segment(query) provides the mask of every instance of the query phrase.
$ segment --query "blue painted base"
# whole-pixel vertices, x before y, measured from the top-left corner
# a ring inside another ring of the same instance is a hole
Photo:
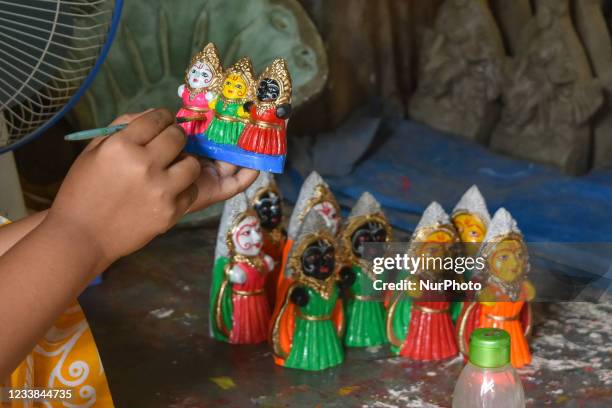
[[[283,173],[285,159],[285,155],[269,155],[259,154],[245,150],[237,146],[215,143],[207,139],[205,134],[199,134],[194,136],[190,136],[184,151],[193,154],[208,157],[215,160],[219,160],[234,164],[238,166],[275,173]]]

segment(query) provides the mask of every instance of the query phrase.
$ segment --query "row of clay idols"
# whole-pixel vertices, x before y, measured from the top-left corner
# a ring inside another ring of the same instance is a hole
[[[512,361],[515,366],[527,365],[531,358],[526,340],[531,324],[530,308],[526,302],[533,297],[533,290],[526,278],[529,267],[526,249],[516,223],[505,209],[500,209],[491,220],[484,200],[475,185],[461,198],[450,218],[435,201],[425,211],[413,234],[408,250],[409,256],[430,255],[432,248],[445,250],[464,242],[467,248],[485,242],[474,255],[486,258],[486,267],[471,278],[484,283],[477,302],[451,303],[444,291],[419,292],[409,291],[382,292],[374,289],[374,280],[385,280],[385,275],[375,275],[370,264],[364,257],[364,244],[392,242],[392,230],[377,200],[368,192],[363,193],[345,220],[340,221],[340,208],[327,183],[314,171],[306,180],[301,189],[286,232],[283,226],[282,199],[271,174],[264,172],[246,192],[226,201],[219,228],[210,298],[210,332],[214,338],[236,344],[251,344],[269,341],[277,364],[287,367],[308,370],[320,370],[340,364],[344,358],[344,347],[369,347],[390,344],[393,353],[416,360],[441,360],[454,356],[460,351],[466,354],[469,335],[477,327],[498,327],[507,330],[512,337]],[[396,281],[422,279],[439,281],[450,277],[439,271],[422,269],[412,275],[400,274]],[[486,302],[491,296],[507,302]]]
[[[580,174],[592,168],[612,167],[612,105],[603,101],[612,98],[612,41],[600,0],[492,0],[445,0],[440,7],[434,26],[425,32],[419,60],[418,87],[411,100],[409,110],[411,118],[437,129],[488,145],[494,150],[521,158],[556,166],[569,173]],[[492,14],[491,5],[495,6],[496,14]]]
[[[282,167],[286,153],[286,122],[291,112],[292,83],[286,62],[281,58],[274,59],[255,80],[251,59],[243,57],[225,70],[221,65],[218,49],[210,42],[204,49],[193,57],[185,73],[185,83],[178,88],[178,94],[182,101],[182,106],[176,117],[187,117],[194,120],[180,124],[191,138],[186,149],[191,152],[226,161],[245,167],[282,172]],[[280,164],[280,166],[269,166],[271,162]]]

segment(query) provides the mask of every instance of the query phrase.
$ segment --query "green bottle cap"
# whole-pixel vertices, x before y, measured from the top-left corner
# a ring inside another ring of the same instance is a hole
[[[510,336],[508,332],[502,329],[490,328],[481,328],[473,331],[470,337],[469,360],[474,365],[484,368],[495,368],[504,366],[510,362]]]

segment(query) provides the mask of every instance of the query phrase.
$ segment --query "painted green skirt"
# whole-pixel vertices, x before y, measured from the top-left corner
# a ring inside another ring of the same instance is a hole
[[[206,132],[208,140],[221,144],[225,144],[236,145],[241,134],[245,126],[245,123],[241,121],[226,121],[215,117],[212,121]]]
[[[314,371],[322,370],[342,363],[344,359],[344,353],[341,342],[331,319],[321,320],[308,320],[296,315],[295,320],[295,328],[293,336],[293,341],[289,355],[285,362],[285,367]],[[302,314],[314,316],[330,316],[336,303],[337,293],[327,299],[322,298],[318,293],[311,288],[307,288],[309,299],[308,304],[300,309]]]
[[[209,141],[221,144],[225,144],[236,145],[245,125],[238,113],[242,105],[240,102],[232,102],[219,97],[215,105],[215,115],[206,131],[206,135]]]
[[[331,320],[317,321],[307,321],[296,317],[296,325],[294,338],[290,353],[285,363],[286,367],[306,370],[317,371],[332,367],[342,363],[344,359],[344,354],[340,341],[337,336],[334,326]]]
[[[366,347],[379,345],[387,343],[385,313],[381,293],[373,289],[373,281],[362,269],[358,264],[352,267],[356,277],[355,281],[350,289],[351,298],[345,303],[346,328],[344,342],[348,347]],[[386,280],[386,275],[380,275],[378,279]]]
[[[347,324],[344,342],[348,347],[366,347],[380,345],[387,343],[385,324],[385,313],[382,300],[365,300],[351,299],[347,302],[346,313]]]

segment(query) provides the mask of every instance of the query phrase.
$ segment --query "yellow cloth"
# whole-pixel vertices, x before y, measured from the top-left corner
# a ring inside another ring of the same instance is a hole
[[[12,388],[38,387],[43,388],[72,388],[73,398],[69,401],[55,401],[46,404],[38,403],[33,404],[21,401],[15,401],[11,404],[3,402],[2,407],[20,408],[41,407],[49,408],[70,407],[81,407],[110,408],[114,407],[105,374],[93,336],[83,312],[76,300],[72,306],[61,315],[44,337],[38,343],[35,348],[18,367],[4,386]],[[9,222],[4,218],[0,216],[0,226]]]

